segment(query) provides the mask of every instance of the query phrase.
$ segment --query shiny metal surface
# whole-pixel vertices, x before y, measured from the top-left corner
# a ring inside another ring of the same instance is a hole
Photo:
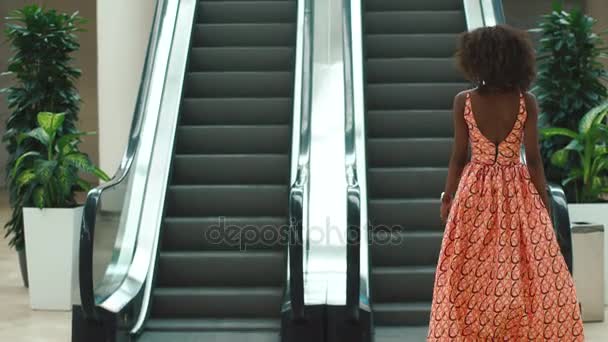
[[[95,319],[99,318],[95,306],[116,290],[126,276],[126,270],[131,263],[135,245],[143,195],[143,188],[149,168],[149,159],[158,119],[158,112],[171,36],[167,31],[172,32],[175,19],[171,6],[175,7],[177,0],[158,0],[142,75],[142,80],[137,100],[131,129],[126,151],[118,170],[110,181],[90,191],[86,199],[80,241],[79,276],[81,302],[86,316]],[[93,257],[96,224],[105,230],[114,230],[116,234],[114,252],[109,266],[101,279],[92,279],[104,271],[94,270]]]
[[[310,128],[312,95],[312,89],[313,17],[313,0],[298,0],[296,50],[295,59],[292,142],[291,165],[291,185],[289,195],[289,220],[290,224],[289,235],[289,247],[287,251],[287,281],[288,287],[286,292],[289,303],[293,312],[293,319],[301,319],[304,315],[304,295],[305,251],[308,246],[304,238],[305,234],[304,230],[308,225],[308,207],[310,160],[310,148],[311,132]]]
[[[342,49],[342,5],[341,1],[316,0],[314,6],[315,23],[314,27],[312,112],[311,117],[311,143],[309,209],[309,223],[305,231],[305,239],[309,242],[305,280],[305,304],[310,305],[318,304],[345,305],[346,277],[346,248],[345,244],[346,230],[346,181],[344,175],[345,145],[344,134],[344,71]]]
[[[146,104],[140,126],[133,125],[139,139],[130,139],[127,154],[131,159],[120,169],[126,172],[121,181],[127,179],[123,205],[115,208],[120,214],[121,229],[117,239],[117,250],[133,255],[132,259],[116,257],[99,289],[96,304],[109,312],[118,313],[133,300],[147,281],[137,328],[145,315],[149,301],[150,287],[158,242],[158,237],[162,215],[180,103],[188,53],[190,45],[190,34],[183,34],[192,30],[196,0],[167,0],[158,2],[157,17],[153,26],[153,40],[148,58],[151,65],[150,78],[147,90],[141,93]],[[97,193],[101,194],[106,188],[101,187],[93,191],[89,196],[88,201],[92,199]],[[99,202],[90,201],[94,211],[99,209]],[[106,206],[101,202],[101,211]],[[136,150],[135,154],[128,153]]]
[[[480,27],[490,26],[494,26],[505,22],[504,12],[501,0],[464,0],[464,6],[468,30],[473,30]]]
[[[173,155],[176,131],[179,119],[179,114],[191,43],[191,33],[193,29],[197,0],[180,0],[178,10],[165,82],[165,89],[162,100],[160,119],[161,124],[157,129],[150,176],[146,189],[145,206],[142,215],[140,234],[136,254],[127,278],[121,287],[130,290],[131,299],[139,292],[133,290],[141,286],[142,278],[145,274],[145,283],[141,306],[137,320],[131,331],[132,335],[139,333],[148,315],[154,281],[157,252],[160,239],[160,228],[162,224],[166,194],[170,176],[170,167]],[[125,298],[117,297],[116,304],[125,306],[118,301]]]
[[[345,176],[347,184],[347,211],[348,241],[347,300],[347,309],[353,320],[358,318],[359,308],[370,311],[369,300],[369,292],[368,235],[366,167],[365,132],[364,69],[362,4],[360,0],[343,0],[343,30],[345,114]]]

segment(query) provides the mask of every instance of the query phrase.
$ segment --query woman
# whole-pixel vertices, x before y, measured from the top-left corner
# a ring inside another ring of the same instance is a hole
[[[465,32],[460,38],[457,56],[458,64],[465,77],[476,84],[476,88],[458,94],[454,101],[454,143],[444,192],[441,197],[441,217],[446,225],[436,273],[428,341],[583,341],[583,327],[573,281],[562,256],[551,223],[542,162],[539,151],[537,125],[538,107],[534,96],[527,92],[535,74],[534,51],[526,33],[504,25]],[[520,146],[525,146],[526,165],[520,161]],[[467,163],[467,148],[470,144],[471,158]]]

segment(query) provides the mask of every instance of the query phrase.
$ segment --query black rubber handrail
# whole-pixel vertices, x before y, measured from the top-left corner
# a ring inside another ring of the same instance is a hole
[[[289,214],[290,218],[289,233],[289,246],[290,250],[289,267],[290,272],[289,289],[292,313],[293,320],[304,320],[304,283],[303,260],[304,251],[303,248],[303,222],[305,181],[306,177],[303,170],[298,170],[297,180],[290,190],[289,203]]]
[[[571,275],[573,271],[573,251],[571,229],[571,224],[569,216],[567,199],[564,191],[562,187],[555,183],[549,182],[547,185],[547,191],[551,202],[552,214],[552,222],[561,251]]]
[[[96,300],[93,276],[93,257],[95,230],[98,210],[101,204],[101,197],[104,192],[120,185],[128,178],[135,155],[139,146],[139,142],[152,75],[152,71],[162,24],[162,20],[166,7],[167,0],[157,0],[153,23],[142,73],[142,78],[136,103],[126,150],[118,170],[111,180],[93,189],[88,194],[84,206],[79,245],[79,280],[81,304],[84,315],[87,319],[100,320],[101,316],[96,306]]]

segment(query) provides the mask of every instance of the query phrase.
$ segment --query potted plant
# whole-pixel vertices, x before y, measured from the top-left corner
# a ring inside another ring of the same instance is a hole
[[[80,100],[75,84],[80,75],[80,70],[74,67],[72,53],[79,49],[78,39],[76,35],[84,21],[77,13],[69,14],[45,9],[35,5],[28,5],[10,14],[5,31],[5,35],[13,53],[8,63],[8,72],[2,74],[13,79],[12,86],[1,90],[6,96],[9,110],[5,133],[2,139],[9,154],[6,171],[13,169],[15,161],[25,150],[42,152],[44,148],[39,142],[32,140],[19,144],[18,139],[20,135],[33,129],[37,124],[37,114],[44,110],[66,113],[60,135],[74,133],[76,129],[77,114],[79,110]],[[17,177],[6,177],[10,204],[13,209],[11,217],[5,227],[10,246],[16,249],[19,253],[25,285],[27,286],[27,272],[25,268],[25,242],[23,236],[23,224],[22,207],[33,205],[32,198],[18,191],[18,185],[12,181]]]
[[[601,79],[607,77],[607,71],[600,61],[604,44],[604,39],[592,31],[597,20],[584,14],[580,9],[564,10],[561,1],[554,1],[552,12],[543,16],[538,28],[531,31],[539,33],[538,54],[538,71],[537,80],[532,90],[538,100],[541,111],[539,121],[540,127],[562,127],[576,131],[582,116],[607,98],[608,92]],[[568,137],[557,137],[542,141],[541,149],[548,179],[557,182],[566,177],[566,171],[571,168],[559,167],[550,162],[550,157],[569,143]],[[575,162],[567,159],[566,163]]]
[[[93,174],[103,180],[109,180],[108,176],[91,162],[88,155],[79,151],[80,137],[86,134],[78,132],[59,136],[64,127],[66,115],[44,112],[40,112],[37,117],[38,127],[28,132],[19,135],[17,143],[21,146],[32,146],[34,142],[43,148],[32,150],[22,149],[23,153],[15,160],[9,176],[17,187],[17,193],[23,197],[32,199],[33,207],[25,207],[23,211],[25,231],[25,238],[30,286],[30,301],[32,309],[69,310],[72,304],[72,294],[77,256],[77,245],[82,217],[82,210],[75,198],[76,191],[89,191],[92,185],[82,178],[81,173]]]
[[[566,175],[561,184],[573,186],[567,187],[574,190],[574,203],[567,204],[572,227],[574,244],[581,246],[574,254],[585,253],[594,253],[595,257],[604,260],[604,252],[605,248],[589,250],[591,244],[574,237],[575,233],[587,230],[590,223],[596,223],[608,228],[608,202],[603,201],[602,194],[608,193],[608,127],[605,122],[608,114],[608,100],[591,110],[580,120],[577,131],[564,128],[550,128],[540,129],[544,139],[556,136],[562,136],[567,141],[567,145],[553,153],[550,160],[551,164],[565,171]],[[588,310],[584,317],[603,318],[603,310],[596,314]],[[603,296],[594,298],[587,303],[599,302],[604,303],[604,299],[608,294],[602,289]],[[601,246],[605,245],[606,241],[601,241]],[[605,277],[608,273],[602,268]],[[575,272],[575,281],[577,277]]]

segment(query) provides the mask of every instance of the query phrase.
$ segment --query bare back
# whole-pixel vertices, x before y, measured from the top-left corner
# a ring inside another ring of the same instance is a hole
[[[489,94],[480,94],[477,89],[470,92],[472,110],[479,130],[488,140],[497,145],[504,141],[513,129],[518,117],[520,104],[520,95],[518,92]]]

